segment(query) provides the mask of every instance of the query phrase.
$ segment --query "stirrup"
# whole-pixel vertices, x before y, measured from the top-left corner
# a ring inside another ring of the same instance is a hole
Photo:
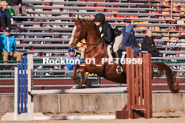
[[[117,74],[121,74],[123,72],[123,68],[121,66],[117,66],[116,70]]]

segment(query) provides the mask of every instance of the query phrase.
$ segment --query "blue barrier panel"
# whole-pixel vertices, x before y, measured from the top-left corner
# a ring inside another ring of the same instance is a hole
[[[21,113],[23,113],[23,60],[21,60]],[[19,104],[18,103],[18,105],[19,105]]]
[[[24,111],[26,114],[27,110],[27,80],[26,75],[27,65],[26,61],[27,63],[27,59],[25,55],[24,60],[24,99],[25,107]]]
[[[17,65],[18,71],[18,76],[17,74],[18,78],[17,76],[18,80],[18,98],[17,96],[18,100],[18,112],[16,113],[20,114],[20,104],[19,106],[20,102],[20,77],[19,72],[20,68],[20,64]]]

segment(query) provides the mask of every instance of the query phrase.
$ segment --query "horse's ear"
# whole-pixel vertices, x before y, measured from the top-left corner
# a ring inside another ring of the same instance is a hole
[[[81,22],[81,20],[78,16],[77,20],[80,24]]]
[[[72,18],[75,23],[76,23],[77,19],[76,21],[74,18]]]

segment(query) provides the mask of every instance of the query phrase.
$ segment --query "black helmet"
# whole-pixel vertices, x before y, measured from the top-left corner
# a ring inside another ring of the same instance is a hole
[[[98,22],[105,22],[105,15],[101,13],[99,13],[95,15],[95,19],[93,19],[93,21]]]

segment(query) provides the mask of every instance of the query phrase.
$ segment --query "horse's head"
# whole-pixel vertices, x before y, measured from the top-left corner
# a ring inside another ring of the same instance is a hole
[[[73,37],[72,42],[70,46],[72,47],[76,46],[76,44],[82,40],[82,39],[86,37],[87,33],[85,29],[84,28],[85,25],[84,24],[82,20],[78,18],[77,19],[76,21],[73,17],[73,21],[75,22],[75,25],[73,29],[73,36],[72,34]]]

